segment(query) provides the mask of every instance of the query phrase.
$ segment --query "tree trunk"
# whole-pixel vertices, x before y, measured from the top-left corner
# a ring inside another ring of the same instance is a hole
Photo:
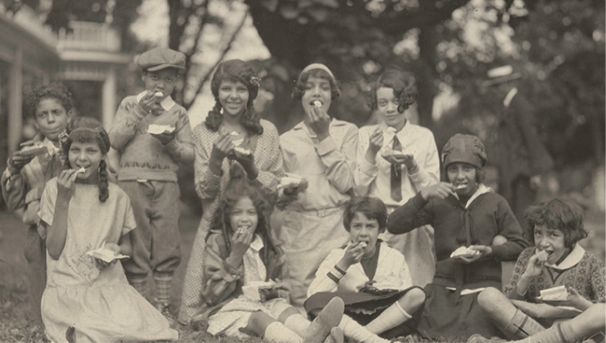
[[[437,92],[433,82],[438,77],[435,69],[436,63],[434,35],[435,25],[421,26],[418,41],[419,49],[419,58],[423,65],[421,70],[417,71],[417,84],[418,96],[417,100],[419,117],[419,124],[430,129],[433,127],[432,113],[433,109],[433,102]]]

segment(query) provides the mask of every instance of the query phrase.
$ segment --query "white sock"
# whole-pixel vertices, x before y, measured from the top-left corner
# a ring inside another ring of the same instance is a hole
[[[396,302],[386,309],[376,318],[366,325],[366,329],[371,332],[376,334],[380,334],[401,324],[411,318],[411,315],[406,312],[401,306],[397,300]]]
[[[291,343],[302,343],[303,339],[298,335],[280,322],[276,321],[277,322],[273,322],[266,327],[264,334],[264,340],[272,342],[277,342],[284,343],[286,342]]]
[[[389,340],[384,339],[373,333],[369,331],[351,318],[347,315],[343,315],[341,322],[339,326],[343,331],[344,335],[349,338],[351,338],[359,342],[366,343],[389,343]]]
[[[293,314],[287,318],[284,322],[284,326],[298,334],[299,336],[303,337],[306,333],[311,323],[306,317],[300,314]]]

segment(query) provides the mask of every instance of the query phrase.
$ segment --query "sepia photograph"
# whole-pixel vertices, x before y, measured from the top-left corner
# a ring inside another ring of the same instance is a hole
[[[0,0],[0,343],[127,343],[131,342],[286,343],[475,343],[510,342],[543,343],[606,343],[606,3],[598,0]]]

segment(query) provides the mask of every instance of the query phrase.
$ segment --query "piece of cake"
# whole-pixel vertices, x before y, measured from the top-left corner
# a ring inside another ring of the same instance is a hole
[[[170,133],[174,132],[175,128],[169,125],[155,124],[150,124],[148,128],[148,132],[151,134],[155,134]]]
[[[49,152],[47,147],[41,143],[37,143],[37,144],[31,146],[25,147],[21,150],[19,151],[19,155],[26,156],[33,156],[42,155]]]
[[[450,257],[452,258],[457,257],[472,257],[480,254],[480,251],[469,248],[470,247],[461,246],[451,253]]]
[[[159,98],[163,97],[163,93],[159,91],[155,93],[154,96]]]
[[[107,263],[110,263],[114,261],[114,260],[121,259],[129,258],[129,256],[120,254],[103,246],[101,247],[87,252],[86,254],[90,256],[101,260]]]
[[[566,301],[568,298],[568,292],[565,286],[563,285],[561,286],[555,287],[543,290],[540,291],[540,296],[541,300],[546,301]]]
[[[313,105],[318,108],[321,108],[322,107],[322,103],[318,100],[314,100],[316,101],[313,101]]]

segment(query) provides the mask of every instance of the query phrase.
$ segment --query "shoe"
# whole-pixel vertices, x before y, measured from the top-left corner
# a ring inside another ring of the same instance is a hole
[[[177,328],[178,324],[178,323],[174,315],[171,313],[170,308],[170,304],[169,304],[158,302],[156,305],[156,309],[164,316],[169,323],[170,328],[175,329]]]
[[[498,337],[492,337],[489,339],[484,337],[479,334],[474,334],[468,339],[467,343],[490,343],[503,342],[507,342],[507,341]]]
[[[342,318],[344,310],[344,301],[339,297],[334,297],[324,308],[312,322],[309,328],[303,338],[303,343],[314,343],[323,342],[331,332],[332,328],[338,326]]]
[[[324,343],[344,343],[344,334],[342,329],[338,327],[333,327],[330,332],[329,336],[325,339]]]

